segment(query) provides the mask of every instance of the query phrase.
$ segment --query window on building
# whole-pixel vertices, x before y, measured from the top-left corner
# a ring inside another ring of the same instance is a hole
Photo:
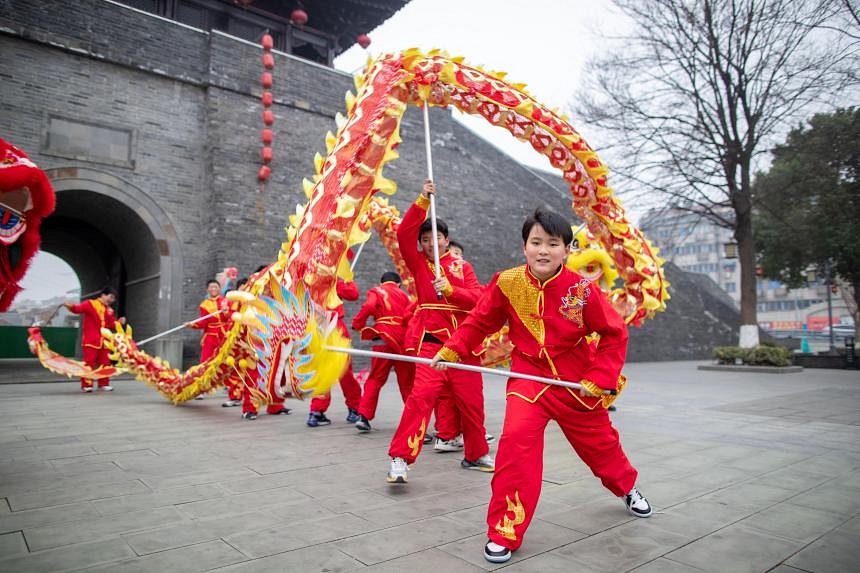
[[[736,288],[737,286],[735,282],[729,282],[725,283],[725,288],[726,292],[731,293],[732,293],[736,292]]]

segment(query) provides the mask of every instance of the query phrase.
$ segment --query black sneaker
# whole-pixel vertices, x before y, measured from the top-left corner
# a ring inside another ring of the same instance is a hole
[[[631,515],[642,518],[648,518],[652,513],[652,509],[646,498],[634,486],[627,495],[622,496],[628,511]]]
[[[332,423],[323,413],[311,411],[309,415],[308,419],[306,423],[308,427],[316,427],[324,425],[328,425]]]
[[[508,548],[498,545],[491,541],[488,541],[484,549],[484,556],[486,560],[492,563],[503,563],[509,561],[512,555],[512,551]]]
[[[423,444],[425,445],[433,443],[435,439],[434,435],[428,433],[427,435],[426,433],[423,439]]]
[[[288,415],[291,413],[291,409],[285,407],[275,412],[270,413],[267,415]]]
[[[355,424],[356,429],[362,432],[368,432],[372,430],[369,420],[364,416],[359,414],[358,419]]]
[[[346,421],[349,423],[356,423],[359,419],[359,415],[358,411],[353,409],[349,409],[348,411],[348,415],[346,417]]]
[[[254,412],[243,412],[241,417],[245,420],[256,420],[258,415]]]

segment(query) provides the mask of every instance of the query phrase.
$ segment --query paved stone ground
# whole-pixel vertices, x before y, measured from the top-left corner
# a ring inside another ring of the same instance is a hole
[[[315,429],[305,428],[306,403],[293,403],[294,415],[242,421],[237,408],[224,409],[218,396],[174,408],[139,382],[119,380],[112,393],[80,394],[75,383],[4,384],[0,393],[0,571],[255,571],[476,572],[497,568],[482,560],[489,475],[459,469],[459,455],[423,452],[404,487],[385,484],[387,444],[400,411],[395,385],[386,386],[373,434],[360,435],[342,419],[345,413],[338,397],[332,410],[333,426]],[[524,544],[504,569],[519,572],[800,572],[858,571],[856,553],[860,535],[860,372],[813,370],[787,375],[697,371],[695,362],[631,364],[626,370],[632,382],[613,415],[628,454],[641,473],[639,485],[656,509],[653,518],[631,518],[572,453],[555,425],[548,429],[543,497]],[[503,411],[503,384],[487,380],[488,430],[499,435]]]

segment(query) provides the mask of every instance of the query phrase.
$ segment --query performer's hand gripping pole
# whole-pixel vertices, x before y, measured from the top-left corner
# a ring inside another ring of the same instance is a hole
[[[203,320],[221,313],[221,309],[193,320],[189,322],[172,328],[136,343],[139,346],[165,336],[172,333],[183,329],[187,327],[187,325],[194,324]]]
[[[501,369],[496,369],[450,362],[445,362],[446,367],[486,374],[525,379],[578,390],[582,389],[582,384],[566,381],[553,379]],[[331,346],[325,346],[325,350],[345,353],[356,356],[373,357],[430,365],[432,361],[431,359],[397,354],[363,350],[351,348],[343,348]],[[604,390],[603,395],[617,395],[617,390]]]
[[[435,194],[430,194],[429,198],[430,202],[430,212],[432,239],[434,260],[435,278],[438,280],[441,276],[439,254],[439,248],[437,236],[436,211],[435,204]],[[428,180],[433,181],[433,175],[431,145],[429,123],[429,102],[425,100],[423,107],[425,142],[426,158],[427,164]],[[438,290],[436,293],[438,301],[442,299],[442,293]]]

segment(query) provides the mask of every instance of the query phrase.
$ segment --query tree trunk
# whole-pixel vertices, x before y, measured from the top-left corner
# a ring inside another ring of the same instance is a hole
[[[741,318],[740,347],[750,347],[758,345],[756,273],[755,250],[752,228],[752,219],[749,211],[742,212],[736,212],[736,219],[735,238],[738,244],[741,280],[740,282],[741,306],[740,310]]]

